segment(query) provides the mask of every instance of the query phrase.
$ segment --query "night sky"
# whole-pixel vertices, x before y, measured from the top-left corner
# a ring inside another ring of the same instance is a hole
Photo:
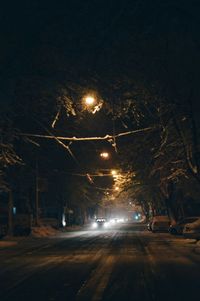
[[[114,77],[120,74],[134,74],[137,70],[137,76],[142,75],[144,65],[152,77],[155,62],[158,54],[162,53],[164,45],[156,42],[163,36],[172,35],[177,32],[187,35],[189,30],[198,41],[198,16],[199,8],[198,1],[157,1],[58,1],[36,1],[10,1],[3,5],[1,11],[1,21],[0,25],[1,37],[0,62],[1,66],[1,92],[4,96],[11,91],[16,81],[21,76],[37,75],[61,78],[65,77],[76,78],[84,75],[89,77],[96,72],[103,77]]]

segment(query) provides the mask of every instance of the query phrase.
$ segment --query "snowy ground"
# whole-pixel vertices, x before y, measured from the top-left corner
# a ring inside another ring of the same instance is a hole
[[[0,248],[10,247],[16,245],[17,243],[17,241],[7,240],[0,240]]]
[[[99,300],[112,301],[174,301],[197,301],[200,294],[200,244],[192,240],[161,233],[154,234],[144,230],[144,226],[134,225],[124,225],[120,228],[100,231],[83,230],[79,231],[63,232],[56,236],[46,237],[33,237],[19,240],[17,245],[0,248],[0,301],[18,300],[23,301],[43,300],[95,301]]]

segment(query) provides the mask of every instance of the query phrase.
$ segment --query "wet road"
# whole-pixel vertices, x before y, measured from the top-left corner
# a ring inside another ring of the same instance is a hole
[[[20,241],[16,246],[10,246],[0,249],[0,300],[24,301],[41,300],[84,300],[89,301],[106,300],[118,300],[122,301],[131,300],[157,300],[161,301],[170,300],[200,300],[200,247],[190,241],[180,237],[176,238],[168,234],[153,234],[144,230],[144,226],[124,225],[120,228],[101,231],[80,231],[63,234],[58,238],[29,239]]]

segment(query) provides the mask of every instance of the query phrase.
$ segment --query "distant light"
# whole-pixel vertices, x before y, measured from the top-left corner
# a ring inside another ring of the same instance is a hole
[[[103,152],[100,154],[100,158],[101,157],[104,159],[108,159],[109,157],[109,153],[107,152]]]
[[[118,191],[119,189],[119,187],[115,187],[115,190]]]
[[[109,223],[107,222],[106,223],[105,221],[104,226],[106,229],[109,225]]]
[[[17,210],[16,207],[13,207],[13,214],[15,215]]]
[[[111,173],[113,176],[117,175],[117,171],[113,169],[112,171],[111,169]]]
[[[65,227],[66,225],[65,214],[63,212],[62,219],[62,226]]]
[[[98,226],[96,222],[95,221],[92,225],[92,228],[97,228],[97,226]]]

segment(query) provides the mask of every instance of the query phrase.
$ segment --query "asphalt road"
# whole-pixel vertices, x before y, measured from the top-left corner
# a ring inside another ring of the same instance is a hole
[[[56,238],[31,239],[21,240],[17,245],[0,248],[0,300],[24,301],[55,300],[63,301],[80,300],[92,301],[103,300],[137,301],[156,300],[160,301],[171,300],[200,300],[200,247],[189,240],[174,237],[168,234],[154,234],[145,230],[144,226],[130,225],[124,225],[120,228],[101,231],[80,231],[69,233],[65,233]]]

